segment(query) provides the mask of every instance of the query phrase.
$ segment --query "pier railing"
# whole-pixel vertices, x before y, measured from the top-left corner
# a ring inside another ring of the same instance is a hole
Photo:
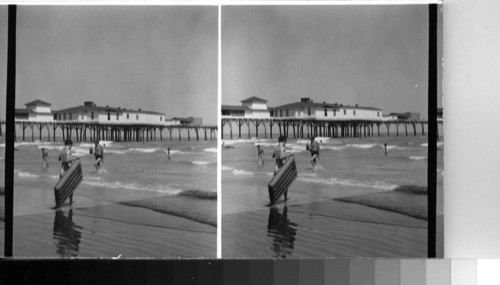
[[[279,136],[283,135],[289,138],[304,138],[312,136],[327,137],[358,137],[381,136],[381,132],[385,131],[389,137],[391,128],[394,126],[396,131],[396,136],[399,136],[399,127],[404,125],[404,132],[407,137],[409,134],[408,129],[413,132],[414,137],[418,134],[425,135],[425,127],[429,123],[424,120],[400,120],[380,121],[358,120],[326,120],[304,119],[281,119],[271,118],[267,119],[239,118],[222,118],[221,123],[221,134],[223,138],[225,132],[229,127],[230,139],[234,139],[233,132],[233,126],[237,127],[237,138],[241,138],[242,134],[241,130],[242,126],[246,126],[249,139],[251,136],[251,128],[255,128],[255,136],[259,138],[259,127],[264,133],[264,138],[268,137],[273,138],[273,127],[277,125],[279,132]]]
[[[77,141],[95,141],[96,139],[114,141],[155,141],[159,138],[162,142],[166,134],[170,141],[177,136],[179,141],[183,138],[183,133],[187,135],[187,140],[195,139],[199,141],[201,136],[205,140],[213,140],[217,138],[217,126],[203,125],[166,125],[144,124],[107,124],[92,122],[52,122],[30,121],[15,121],[16,129],[20,128],[22,132],[22,141],[26,141],[26,130],[28,129],[31,134],[31,140],[35,142],[36,132],[38,130],[38,139],[41,140],[47,139],[47,141],[60,139],[64,140],[68,138]],[[1,128],[6,122],[0,122],[0,136],[2,132]],[[55,136],[59,128],[59,136]],[[18,138],[17,132],[15,137]]]

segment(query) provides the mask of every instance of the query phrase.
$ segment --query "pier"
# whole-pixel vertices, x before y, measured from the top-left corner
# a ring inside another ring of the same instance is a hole
[[[330,137],[334,138],[343,137],[366,137],[381,136],[381,133],[385,133],[390,137],[390,130],[395,128],[396,132],[396,136],[400,136],[400,126],[404,126],[404,135],[409,136],[409,134],[416,136],[420,134],[424,137],[425,133],[424,127],[429,123],[423,120],[401,120],[379,121],[351,120],[322,120],[300,119],[282,119],[268,118],[264,119],[246,118],[222,118],[221,125],[221,135],[224,137],[225,126],[229,126],[230,139],[237,138],[242,138],[242,134],[241,130],[242,126],[246,126],[248,134],[248,138],[251,138],[250,130],[255,127],[255,136],[259,138],[259,130],[263,131],[264,138],[268,138],[273,138],[273,127],[277,125],[279,132],[279,136],[283,135],[289,138],[303,138],[312,136],[321,137]],[[233,126],[236,126],[237,134],[233,134]]]
[[[176,138],[181,141],[185,133],[188,141],[193,140],[199,141],[200,139],[209,140],[217,139],[217,126],[201,125],[165,125],[131,124],[110,124],[79,122],[51,122],[29,121],[15,121],[16,129],[19,127],[22,131],[22,141],[26,141],[26,129],[31,136],[31,141],[35,141],[36,136],[40,140],[55,141],[62,136],[62,140],[71,139],[78,142],[99,140],[116,141],[152,141],[168,139],[170,141]],[[5,122],[0,122],[0,136],[2,131],[1,129]],[[59,129],[61,136],[55,136]],[[18,135],[16,132],[16,139]]]

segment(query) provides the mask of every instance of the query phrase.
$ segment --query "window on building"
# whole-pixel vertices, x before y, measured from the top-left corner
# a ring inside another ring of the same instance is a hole
[[[280,117],[283,117],[283,110],[280,110]]]
[[[356,110],[353,110],[353,116],[356,116]]]
[[[286,110],[286,117],[289,117],[289,110]]]
[[[108,119],[109,122],[110,120],[111,114],[109,112],[107,113]]]
[[[66,113],[64,113],[63,116],[63,120],[66,120]]]
[[[58,116],[58,120],[61,120],[61,114],[59,112]]]
[[[139,120],[139,115],[137,113],[136,118],[136,120]]]
[[[94,112],[91,112],[91,119],[94,120]]]
[[[119,113],[116,113],[116,119],[118,122],[119,118]]]
[[[69,120],[72,120],[73,118],[72,113],[70,113],[69,116]]]
[[[127,112],[127,119],[129,119],[129,114]]]
[[[377,112],[377,117],[380,117],[380,112]]]
[[[334,108],[333,113],[334,118],[336,115],[336,110]]]
[[[344,115],[346,115],[346,109],[344,109]]]
[[[324,112],[324,116],[327,117],[327,110],[325,107]]]
[[[311,108],[308,108],[308,116],[312,115],[311,114]]]
[[[160,118],[160,122],[163,121],[163,117],[161,115]]]

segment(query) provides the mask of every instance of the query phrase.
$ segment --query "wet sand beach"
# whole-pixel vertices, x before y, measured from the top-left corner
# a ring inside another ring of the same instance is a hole
[[[427,193],[427,166],[425,138],[375,138],[362,141],[354,139],[322,141],[321,166],[314,171],[309,163],[309,155],[305,150],[303,140],[289,140],[287,147],[294,155],[297,163],[298,177],[289,189],[289,199],[270,207],[267,185],[272,176],[274,162],[270,157],[276,141],[262,139],[227,141],[235,148],[222,151],[222,258],[247,257],[251,258],[330,257],[426,257],[428,248]],[[438,254],[442,254],[442,158],[439,158],[438,170]],[[257,167],[255,149],[258,144],[265,147],[265,166]],[[382,146],[388,140],[390,150],[388,156],[384,156]]]
[[[215,142],[181,142],[117,143],[106,142],[104,166],[98,173],[93,164],[94,160],[88,151],[89,143],[76,143],[72,150],[81,160],[84,179],[74,192],[74,205],[69,205],[68,201],[59,209],[54,209],[55,204],[53,189],[58,180],[59,166],[56,159],[61,143],[36,142],[19,144],[14,167],[14,234],[13,255],[19,257],[112,257],[133,258],[137,257],[158,258],[178,258],[215,257],[217,236],[216,187],[216,159]],[[49,169],[42,169],[39,162],[41,146],[49,150]],[[168,160],[165,149],[172,146],[172,157]]]
[[[290,193],[290,199],[287,203],[282,202],[273,207],[262,207],[258,210],[234,212],[222,216],[222,238],[223,244],[222,251],[223,257],[331,257],[345,257],[349,256],[368,257],[376,256],[383,257],[394,257],[398,256],[417,257],[427,256],[427,221],[401,214],[353,203],[347,203],[332,199],[301,204],[297,194]]]
[[[15,199],[16,213],[14,217],[14,255],[26,257],[39,256],[54,257],[111,257],[121,255],[125,257],[189,257],[214,256],[216,251],[216,231],[214,215],[207,211],[198,210],[205,220],[189,218],[178,213],[170,206],[181,203],[174,197],[167,197],[153,194],[143,195],[139,198],[136,193],[122,189],[112,192],[107,190],[106,199],[95,200],[90,197],[102,196],[98,192],[103,190],[98,188],[82,193],[77,190],[74,197],[75,203],[58,209],[53,209],[53,193],[43,190],[27,191],[17,188]],[[208,209],[201,204],[206,202],[187,198],[182,201],[187,208]],[[34,201],[29,204],[20,205],[20,201]],[[171,209],[171,214],[157,209]]]

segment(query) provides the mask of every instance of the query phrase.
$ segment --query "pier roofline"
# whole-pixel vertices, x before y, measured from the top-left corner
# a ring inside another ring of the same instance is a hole
[[[254,96],[241,101],[241,106],[221,105],[221,117],[225,119],[239,118],[254,119],[264,119],[268,118],[277,119],[290,119],[327,120],[348,120],[357,121],[361,120],[374,121],[385,121],[382,109],[373,107],[356,105],[352,106],[335,103],[321,102],[314,102],[308,97],[301,98],[299,102],[295,102],[272,107],[267,106],[267,100]]]
[[[268,101],[264,99],[254,96],[250,97],[239,102],[243,103],[260,102],[267,103]]]
[[[290,108],[296,108],[294,107],[304,108],[304,109],[309,107],[318,108],[333,108],[337,109],[337,110],[341,108],[344,109],[348,109],[367,110],[382,111],[382,109],[371,107],[355,105],[354,106],[335,103],[328,103],[324,102],[320,103],[316,103],[310,102],[311,103],[297,102],[293,102],[295,103],[291,103],[274,107],[269,107],[269,110],[283,109]]]
[[[93,101],[85,101],[83,105],[64,109],[52,112],[54,121],[59,122],[69,122],[92,123],[119,125],[156,125],[161,126],[166,124],[165,114],[159,112],[149,111],[138,109],[129,109],[120,107],[98,106]]]
[[[85,111],[83,112],[94,111],[115,112],[122,113],[126,112],[137,113],[147,114],[162,115],[164,116],[165,114],[160,112],[141,110],[141,108],[135,109],[135,110],[131,108],[130,109],[118,107],[102,106],[98,106],[91,101],[85,101],[84,105],[67,108],[55,111],[52,112],[56,114],[66,112]]]
[[[32,101],[25,104],[25,106],[49,106],[53,105],[49,103],[38,99],[33,101]]]

